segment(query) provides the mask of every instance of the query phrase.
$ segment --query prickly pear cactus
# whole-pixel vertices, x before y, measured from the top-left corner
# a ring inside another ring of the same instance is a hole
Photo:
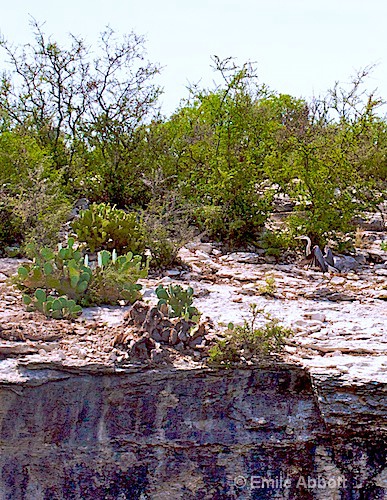
[[[109,250],[116,249],[118,253],[122,254],[129,251],[142,254],[145,249],[145,231],[142,222],[135,213],[128,213],[122,210],[104,203],[99,204],[93,203],[88,210],[81,212],[80,218],[72,223],[72,228],[77,236],[78,240],[86,243],[89,250],[93,253],[103,248]]]
[[[65,295],[72,299],[77,301],[85,294],[92,276],[92,270],[85,264],[82,252],[74,247],[75,240],[70,237],[66,247],[59,247],[57,253],[47,248],[43,248],[34,260],[32,264],[25,264],[19,268],[15,282],[17,286],[28,294],[39,288],[51,290],[55,290],[60,295]]]
[[[176,317],[181,317],[187,320],[195,321],[195,322],[199,321],[200,315],[199,311],[194,307],[192,306],[194,291],[191,286],[184,290],[180,285],[169,285],[167,289],[162,285],[159,285],[156,289],[156,294],[159,300],[158,303],[158,308],[161,310],[166,310],[169,317],[173,318]]]
[[[43,289],[37,289],[32,297],[26,294],[23,297],[24,304],[27,305],[27,310],[30,311],[38,310],[47,316],[56,319],[73,319],[79,316],[82,312],[82,306],[77,305],[75,301],[64,296],[59,297],[55,297],[51,295],[47,295]]]

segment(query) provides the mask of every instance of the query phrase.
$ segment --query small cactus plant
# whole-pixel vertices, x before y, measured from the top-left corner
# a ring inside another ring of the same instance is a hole
[[[165,289],[163,285],[159,285],[156,289],[156,294],[159,300],[157,306],[160,310],[164,310],[170,318],[179,317],[196,322],[199,322],[200,314],[196,307],[192,306],[194,291],[192,287],[188,287],[185,291],[180,285],[170,285]]]
[[[149,258],[144,263],[142,257],[138,255],[134,255],[130,252],[124,255],[118,256],[116,251],[111,252],[104,250],[98,253],[97,267],[94,271],[89,291],[89,303],[99,303],[116,304],[120,299],[132,304],[141,297],[140,292],[142,285],[137,283],[138,279],[146,278],[148,274],[149,264]]]
[[[23,301],[27,308],[28,311],[32,311],[37,310],[43,313],[48,317],[51,317],[55,319],[73,319],[79,316],[82,312],[82,306],[77,305],[75,301],[64,296],[56,297],[47,294],[42,288],[37,289],[32,297],[26,294],[23,297]]]
[[[60,295],[65,295],[74,300],[78,301],[85,293],[89,285],[92,274],[92,270],[85,263],[81,251],[74,248],[74,238],[69,238],[68,243],[66,247],[59,247],[57,252],[53,252],[51,249],[43,248],[34,260],[33,264],[25,264],[18,269],[18,274],[15,280],[17,286],[28,294],[38,288],[42,288],[55,290]]]
[[[53,318],[73,318],[80,314],[82,310],[81,306],[108,304],[114,305],[121,301],[133,303],[141,297],[140,291],[142,287],[137,281],[148,276],[149,259],[144,260],[140,255],[134,255],[130,252],[124,255],[118,256],[116,249],[111,252],[104,250],[98,253],[97,265],[93,268],[89,267],[88,255],[83,256],[81,251],[75,247],[75,240],[71,237],[65,247],[59,246],[56,252],[46,248],[42,249],[31,264],[25,264],[19,267],[17,275],[13,281],[25,294],[23,299],[29,310],[38,310]]]

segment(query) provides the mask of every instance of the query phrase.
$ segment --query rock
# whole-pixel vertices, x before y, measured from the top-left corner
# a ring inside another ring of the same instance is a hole
[[[170,363],[170,359],[168,353],[163,349],[159,347],[157,347],[151,350],[150,360],[152,364],[168,364]]]
[[[320,331],[323,325],[322,322],[318,321],[312,321],[300,319],[298,320],[297,320],[292,323],[292,327],[295,331],[306,330],[311,332],[315,332]]]
[[[199,346],[202,346],[204,338],[200,336],[201,337],[197,337],[194,339],[190,340],[188,344],[190,348],[195,349]]]
[[[9,277],[17,273],[18,268],[22,265],[26,263],[32,262],[27,259],[23,258],[18,259],[12,258],[10,258],[6,257],[8,258],[0,258],[0,272],[8,277]]]
[[[168,344],[169,342],[171,330],[171,325],[168,326],[162,329],[161,334],[161,338],[163,343]]]
[[[130,356],[131,361],[140,362],[145,362],[151,360],[151,352],[156,346],[156,342],[152,339],[146,336],[144,336],[133,343],[133,345],[131,349]]]
[[[181,273],[181,271],[177,269],[172,269],[165,271],[166,276],[173,278],[179,277]]]
[[[195,251],[199,251],[203,252],[208,255],[212,253],[213,249],[213,245],[212,243],[194,242],[190,242],[185,245],[186,246],[184,247],[188,249],[195,252]]]
[[[143,324],[146,318],[149,311],[149,306],[140,301],[136,301],[130,310],[126,315],[126,318],[130,319],[129,320],[130,324],[138,325],[139,326]]]
[[[76,346],[74,346],[70,349],[70,353],[75,356],[81,359],[85,359],[87,355],[87,351],[84,349],[80,348]]]
[[[161,342],[163,341],[162,332],[157,328],[155,328],[148,332],[151,338],[157,342]]]
[[[367,231],[375,231],[377,232],[386,231],[385,223],[381,214],[373,214],[369,213],[361,217],[356,217],[352,219],[353,224]]]
[[[322,323],[326,321],[326,316],[324,313],[318,312],[312,312],[304,314],[306,315],[304,316],[310,319],[310,320],[322,322]]]
[[[170,331],[169,340],[169,344],[173,346],[174,346],[179,342],[178,333],[176,329],[174,328]]]
[[[378,263],[382,263],[387,262],[387,253],[380,249],[377,249],[373,248],[372,250],[368,250],[369,261],[371,262]]]
[[[258,253],[254,252],[235,252],[224,256],[219,259],[229,262],[242,263],[255,264],[259,263],[260,259],[260,255]]]
[[[185,331],[181,330],[178,333],[178,339],[185,343],[189,340],[189,336]]]
[[[271,361],[268,366],[250,366],[224,371],[205,368],[185,369],[163,369],[156,365],[165,363],[165,352],[157,346],[151,352],[152,369],[118,367],[95,373],[88,367],[76,366],[66,370],[59,364],[50,370],[45,359],[42,368],[21,367],[12,360],[0,360],[1,387],[0,492],[6,499],[73,498],[95,499],[110,498],[164,499],[169,498],[322,498],[386,498],[386,411],[385,384],[357,380],[351,383],[347,373],[354,368],[342,362],[343,355],[333,358],[322,357],[309,373],[301,366]],[[254,471],[271,471],[275,467],[273,481],[281,481],[291,471],[291,489],[259,491],[260,495],[252,494],[243,481]],[[333,488],[297,489],[295,485],[299,477],[329,481]]]
[[[79,217],[81,211],[86,210],[89,208],[89,204],[90,204],[89,200],[85,198],[79,198],[75,203],[73,208],[70,213],[67,220],[71,220],[75,218]]]
[[[330,283],[333,285],[341,285],[345,283],[346,281],[345,277],[335,276],[331,278]]]
[[[190,333],[190,337],[191,339],[195,339],[198,337],[202,337],[205,335],[206,331],[206,324],[204,323],[199,323],[201,324],[197,325],[191,329]],[[208,327],[208,323],[207,321],[207,325]]]
[[[273,211],[281,213],[286,212],[291,212],[294,208],[296,204],[289,196],[290,195],[279,193],[281,194],[277,194],[274,196],[273,205]]]
[[[152,332],[156,327],[156,330],[163,317],[162,313],[159,311],[157,307],[153,307],[147,311],[146,317],[142,325],[143,329],[148,332]]]
[[[22,355],[36,353],[38,352],[38,348],[34,346],[25,343],[15,342],[8,342],[10,341],[4,343],[0,343],[0,354],[8,356],[17,355]]]

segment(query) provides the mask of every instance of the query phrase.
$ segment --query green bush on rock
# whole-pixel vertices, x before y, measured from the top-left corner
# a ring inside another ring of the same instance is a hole
[[[130,252],[125,255],[118,256],[114,249],[112,253],[108,251],[104,250],[98,253],[98,264],[93,273],[86,300],[88,304],[108,304],[113,305],[122,300],[132,304],[141,297],[140,291],[143,285],[136,283],[140,279],[147,278],[149,266],[149,258],[144,264],[143,259],[140,255],[134,255]]]
[[[72,228],[76,235],[78,240],[85,243],[91,252],[93,252],[103,249],[111,250],[115,249],[120,254],[130,251],[137,254],[143,253],[145,249],[145,229],[135,213],[127,213],[123,210],[117,208],[104,203],[97,204],[93,203],[90,208],[82,212],[80,218],[72,223]]]
[[[281,325],[277,318],[273,318],[262,310],[257,308],[256,304],[251,304],[251,317],[250,321],[245,320],[243,326],[235,326],[229,323],[225,338],[219,340],[213,345],[209,351],[209,364],[218,365],[225,367],[229,367],[233,363],[237,363],[245,359],[249,359],[252,357],[260,357],[272,354],[277,354],[281,352],[285,343],[285,339],[292,334],[292,330]],[[256,321],[261,313],[267,321],[262,327],[256,327]]]

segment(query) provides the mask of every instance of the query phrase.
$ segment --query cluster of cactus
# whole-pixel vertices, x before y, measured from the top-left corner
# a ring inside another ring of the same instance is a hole
[[[86,210],[81,212],[80,217],[72,223],[72,229],[76,235],[79,241],[85,242],[91,252],[95,252],[103,248],[109,250],[115,249],[121,254],[125,253],[129,251],[136,253],[143,253],[145,246],[145,231],[143,225],[135,213],[129,213],[108,204],[103,203],[99,204],[94,203]]]
[[[73,300],[66,297],[67,296],[56,297],[52,295],[47,295],[44,289],[38,288],[32,297],[26,294],[23,297],[23,301],[27,306],[27,311],[32,311],[37,310],[43,313],[48,317],[51,317],[55,319],[73,319],[79,316],[82,312],[82,307]]]
[[[81,251],[73,247],[75,242],[73,238],[69,238],[66,248],[59,246],[57,253],[47,248],[43,248],[35,258],[32,264],[25,264],[18,269],[18,275],[16,279],[16,284],[24,291],[30,291],[42,288],[55,290],[60,295],[65,295],[71,299],[78,301],[85,294],[92,276],[92,270],[85,263]]]
[[[14,283],[25,293],[24,301],[30,310],[38,310],[50,317],[57,318],[73,318],[80,314],[83,306],[94,304],[116,304],[121,300],[132,303],[141,298],[140,290],[142,286],[137,283],[138,279],[148,277],[149,259],[144,262],[142,257],[129,252],[118,257],[116,249],[111,252],[104,250],[98,253],[97,266],[90,268],[88,255],[83,256],[82,252],[75,246],[74,238],[69,238],[67,245],[63,248],[61,244],[56,252],[46,248],[42,249],[31,264],[26,263],[19,267]]]
[[[179,317],[183,318],[188,321],[188,320],[198,322],[200,318],[200,314],[196,307],[192,307],[194,292],[193,287],[188,287],[187,289],[183,289],[180,285],[170,285],[165,289],[163,285],[159,285],[156,289],[156,294],[159,300],[157,306],[161,311],[167,314],[169,318]]]
[[[94,273],[89,291],[89,303],[99,303],[116,304],[120,299],[128,302],[133,303],[141,297],[140,292],[142,285],[137,283],[138,279],[146,278],[148,274],[149,264],[149,258],[144,263],[141,256],[133,255],[132,251],[124,255],[118,256],[116,251],[111,252],[104,250],[98,253],[97,266]]]

